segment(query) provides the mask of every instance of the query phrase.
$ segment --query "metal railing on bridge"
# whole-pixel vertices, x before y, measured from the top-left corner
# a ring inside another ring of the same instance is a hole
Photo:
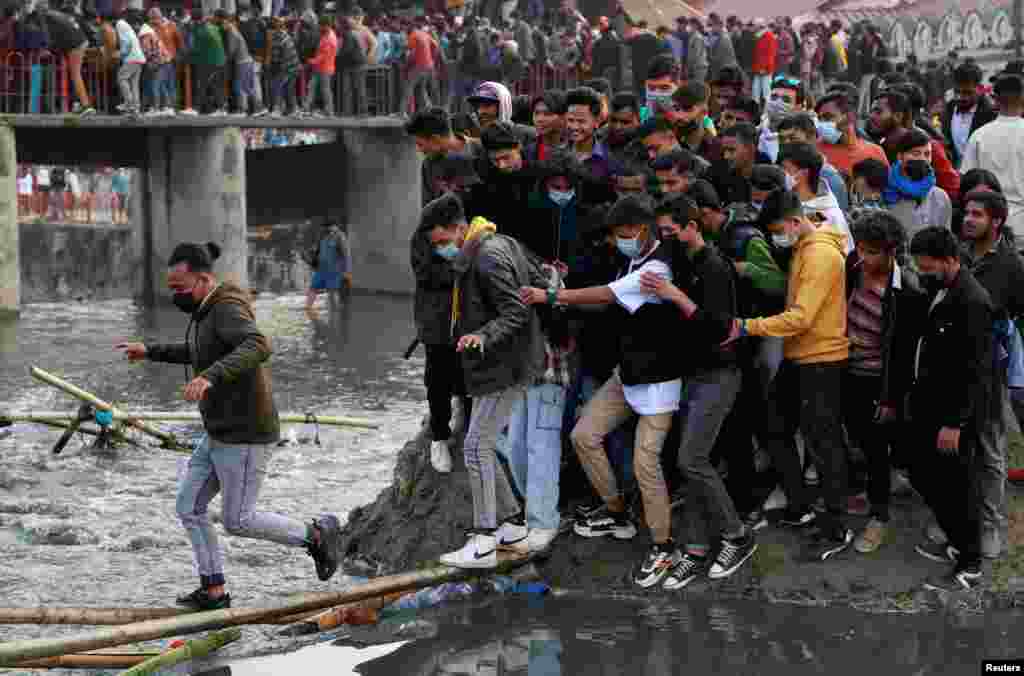
[[[67,61],[63,55],[44,50],[10,51],[0,58],[0,114],[63,114],[73,111],[75,96]],[[402,67],[395,65],[371,65],[355,69],[338,71],[333,82],[334,115],[362,117],[415,112],[415,97],[406,96]],[[91,52],[83,62],[82,72],[87,91],[98,113],[115,114],[118,100],[115,66],[107,67],[97,54]],[[537,95],[548,89],[569,89],[580,81],[577,69],[561,69],[544,66],[531,66],[521,79],[507,84],[514,95]],[[448,69],[441,67],[432,83],[435,106],[450,101],[460,104],[454,93],[465,94],[473,84],[463,79],[458,82],[450,81]],[[192,108],[191,67],[181,64],[177,69],[176,109]],[[300,104],[308,90],[311,73],[308,67],[303,67],[295,84]],[[229,77],[225,83],[225,100],[231,100],[232,82]],[[263,90],[270,93],[269,77],[264,74]],[[402,110],[404,100],[409,100],[408,109]]]

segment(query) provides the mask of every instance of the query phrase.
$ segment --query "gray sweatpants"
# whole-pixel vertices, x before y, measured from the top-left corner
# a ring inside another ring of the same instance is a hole
[[[272,445],[228,446],[206,436],[189,458],[187,470],[179,482],[176,507],[177,513],[189,536],[202,586],[209,587],[225,584],[223,553],[216,533],[207,515],[208,505],[218,493],[222,493],[222,519],[225,530],[231,535],[266,540],[297,547],[306,545],[307,529],[302,522],[278,514],[255,511],[255,506],[272,452]]]
[[[463,448],[465,462],[469,476],[474,508],[474,529],[496,529],[497,525],[520,512],[520,505],[513,492],[507,474],[497,457],[496,449],[499,433],[508,421],[515,402],[525,396],[525,387],[515,386],[489,395],[473,398],[472,414]]]

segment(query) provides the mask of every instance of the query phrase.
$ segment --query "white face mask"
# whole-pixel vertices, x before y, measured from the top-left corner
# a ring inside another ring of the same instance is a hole
[[[567,191],[563,191],[549,190],[548,193],[550,199],[556,204],[563,207],[569,203],[575,196],[575,190],[571,189]]]
[[[788,249],[793,247],[799,237],[798,233],[783,232],[785,233],[774,233],[771,235],[773,244],[777,247],[783,249]]]
[[[787,191],[793,191],[796,186],[796,179],[790,175],[786,173],[785,182],[785,187]]]

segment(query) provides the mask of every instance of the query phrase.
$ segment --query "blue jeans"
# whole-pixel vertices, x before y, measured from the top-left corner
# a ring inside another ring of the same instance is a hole
[[[187,470],[179,482],[176,507],[177,513],[190,539],[200,580],[203,588],[225,584],[223,553],[216,533],[207,515],[208,505],[218,493],[222,492],[222,518],[225,531],[234,536],[267,540],[294,547],[306,545],[307,529],[302,522],[273,513],[255,511],[255,506],[272,452],[272,445],[253,445],[241,446],[227,445],[205,437],[189,458]]]
[[[499,440],[498,449],[507,460],[517,491],[526,498],[526,520],[529,528],[556,529],[560,526],[560,516],[558,511],[562,421],[565,404],[565,388],[557,385],[544,384],[529,387],[514,405],[509,418],[507,435]]]
[[[760,103],[767,102],[771,94],[772,76],[769,74],[762,74],[752,76],[752,91],[751,98]]]
[[[605,440],[605,448],[616,479],[623,491],[629,493],[635,486],[635,477],[633,465],[633,450],[638,418],[634,417],[608,435]],[[573,429],[584,404],[589,401],[603,383],[587,373],[581,372],[573,381],[566,396],[565,414],[563,418],[563,427],[568,435]]]

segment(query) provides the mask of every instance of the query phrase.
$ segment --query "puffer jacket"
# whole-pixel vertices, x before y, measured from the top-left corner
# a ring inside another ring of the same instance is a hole
[[[417,330],[417,338],[425,345],[453,345],[451,320],[452,296],[455,274],[451,264],[434,253],[429,237],[429,231],[418,231],[413,234],[410,244],[410,260],[416,282],[414,301],[414,318]]]
[[[546,279],[515,239],[493,232],[483,232],[474,238],[471,225],[470,239],[454,263],[458,289],[457,313],[453,339],[474,333],[483,337],[483,349],[464,351],[461,355],[467,392],[472,398],[492,394],[516,385],[527,384],[542,371],[545,358],[544,346],[539,319],[535,311],[520,300],[519,291],[521,287],[531,285],[546,286]]]

